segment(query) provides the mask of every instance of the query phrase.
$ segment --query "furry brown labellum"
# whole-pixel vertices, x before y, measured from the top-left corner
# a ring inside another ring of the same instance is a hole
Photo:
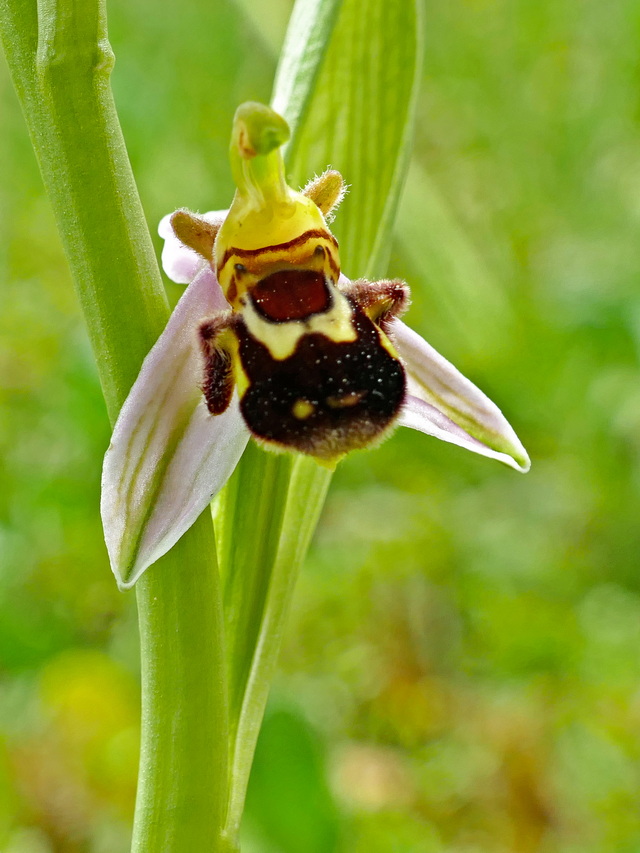
[[[285,139],[281,118],[253,108],[240,111],[236,117],[232,148],[232,165],[238,186],[235,201],[222,227],[216,232],[199,217],[180,210],[171,222],[178,237],[213,265],[231,310],[205,319],[200,326],[200,342],[204,360],[202,388],[210,412],[217,416],[229,406],[234,387],[238,390],[241,413],[251,433],[259,441],[275,449],[306,453],[329,465],[352,449],[364,448],[381,440],[396,423],[406,392],[405,371],[385,331],[385,322],[401,313],[408,301],[408,289],[401,282],[348,282],[340,276],[338,245],[326,222],[344,195],[344,183],[339,173],[330,169],[298,193],[287,186],[279,147]]]

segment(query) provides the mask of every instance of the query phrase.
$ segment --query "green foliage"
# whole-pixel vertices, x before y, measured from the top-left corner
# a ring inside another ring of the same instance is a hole
[[[350,188],[349,201],[338,214],[333,229],[339,240],[343,268],[348,277],[380,277],[385,274],[390,248],[390,235],[413,141],[413,110],[418,89],[417,84],[422,65],[420,3],[413,1],[390,3],[385,0],[369,0],[365,16],[359,0],[345,0],[340,5],[331,40],[303,114],[305,119],[292,143],[289,154],[292,174],[300,184],[308,181],[310,167],[319,172],[330,162],[339,169]],[[277,109],[281,98],[277,87],[273,101]]]
[[[247,844],[251,844],[249,831],[253,822],[266,842],[284,853],[304,850],[310,853],[325,853],[329,850],[334,850],[339,842],[339,822],[337,808],[327,783],[327,766],[323,748],[318,735],[298,712],[280,708],[268,713],[262,728],[249,790],[247,806],[250,817]]]

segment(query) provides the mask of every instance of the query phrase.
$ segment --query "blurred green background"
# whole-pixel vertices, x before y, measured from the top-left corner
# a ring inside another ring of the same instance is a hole
[[[412,169],[399,217],[390,272],[411,282],[414,302],[408,320],[500,404],[532,455],[533,469],[527,477],[403,429],[378,450],[351,455],[340,467],[298,588],[252,778],[245,824],[245,853],[636,853],[640,848],[640,532],[638,528],[640,428],[640,4],[631,0],[446,0],[426,0],[426,56]],[[117,593],[106,558],[98,515],[99,465],[110,434],[95,370],[60,244],[5,66],[0,64],[0,579],[0,852],[5,853],[125,853],[128,848],[137,766],[139,698],[135,597]],[[180,205],[202,210],[226,206],[233,192],[225,153],[233,111],[245,99],[267,100],[290,0],[152,2],[111,0],[109,32],[118,59],[112,84],[149,223]]]

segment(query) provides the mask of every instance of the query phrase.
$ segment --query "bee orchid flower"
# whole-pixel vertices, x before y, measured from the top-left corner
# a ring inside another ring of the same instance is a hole
[[[118,418],[103,469],[102,515],[108,553],[120,589],[127,589],[184,534],[228,480],[252,435],[272,449],[306,453],[331,468],[350,449],[374,445],[398,426],[409,427],[525,472],[530,464],[527,453],[498,407],[420,336],[397,317],[407,302],[407,287],[399,282],[352,282],[340,272],[336,242],[325,223],[344,193],[341,177],[331,170],[297,194],[286,185],[279,148],[289,133],[283,120],[269,109],[252,103],[238,109],[232,139],[231,160],[238,191],[230,211],[216,211],[197,216],[182,210],[163,218],[158,231],[165,241],[161,261],[168,277],[187,286],[165,329],[147,357]]]

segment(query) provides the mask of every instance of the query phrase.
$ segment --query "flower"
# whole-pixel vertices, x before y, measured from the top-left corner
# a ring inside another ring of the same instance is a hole
[[[131,588],[142,573],[176,543],[229,479],[251,435],[240,412],[237,391],[222,414],[210,415],[201,390],[203,365],[198,330],[203,319],[229,308],[211,263],[180,241],[173,230],[171,215],[163,218],[158,229],[165,242],[161,260],[168,276],[177,283],[189,283],[165,329],[147,357],[117,420],[104,463],[101,506],[105,537],[113,571],[121,589]],[[496,405],[414,331],[395,317],[384,326],[406,370],[408,390],[396,422],[501,462],[523,473],[529,469],[529,458],[520,441]],[[202,218],[216,229],[224,224],[228,232],[235,208],[205,214]],[[350,282],[341,274],[337,287],[344,289]],[[268,152],[282,143],[278,139]],[[246,144],[246,135],[238,137]]]

